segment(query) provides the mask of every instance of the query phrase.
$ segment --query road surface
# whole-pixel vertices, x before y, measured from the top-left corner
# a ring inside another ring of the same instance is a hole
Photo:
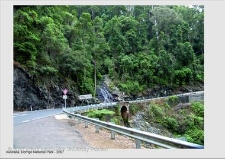
[[[52,109],[35,111],[31,111],[16,113],[13,114],[14,121],[13,132],[13,148],[24,149],[41,149],[39,148],[45,149],[49,149],[53,148],[56,149],[79,148],[89,148],[90,146],[84,140],[79,132],[72,125],[68,124],[68,119],[62,119],[60,120],[55,117],[63,115],[62,107],[61,109]]]
[[[13,124],[14,126],[17,125],[32,121],[55,115],[63,113],[63,112],[62,108],[57,108],[59,109],[47,109],[32,111],[27,111],[23,112],[13,113],[13,120],[14,120]]]

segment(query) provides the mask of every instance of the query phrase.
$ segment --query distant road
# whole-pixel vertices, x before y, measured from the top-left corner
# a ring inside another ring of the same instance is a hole
[[[13,113],[13,119],[14,123],[13,124],[14,126],[28,122],[47,117],[52,116],[54,115],[63,113],[63,112],[62,108],[58,108],[56,109],[47,109],[32,111],[27,111],[23,112]]]

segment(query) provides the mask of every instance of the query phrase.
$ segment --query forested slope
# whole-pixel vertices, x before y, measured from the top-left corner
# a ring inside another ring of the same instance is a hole
[[[48,90],[55,85],[59,85],[78,92],[77,94],[96,94],[96,85],[102,80],[102,76],[106,74],[113,80],[113,84],[117,86],[128,95],[137,94],[155,86],[169,86],[173,88],[200,83],[204,84],[204,6],[193,6],[192,8],[185,6],[124,6],[120,5],[110,6],[96,6],[92,5],[80,6],[18,6],[14,5],[14,59],[16,66],[20,66],[28,72],[37,86],[43,86]]]

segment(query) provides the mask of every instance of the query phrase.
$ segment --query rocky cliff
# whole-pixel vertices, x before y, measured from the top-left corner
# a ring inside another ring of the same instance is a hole
[[[57,84],[47,89],[45,86],[38,86],[35,78],[33,78],[26,70],[21,67],[15,66],[14,64],[13,81],[13,87],[14,107],[14,111],[36,110],[42,109],[59,108],[64,106],[64,101],[62,97],[62,92],[64,88],[61,87],[63,86],[57,85]],[[75,99],[73,90],[69,90],[68,94],[67,104],[70,105],[74,105],[75,103]]]

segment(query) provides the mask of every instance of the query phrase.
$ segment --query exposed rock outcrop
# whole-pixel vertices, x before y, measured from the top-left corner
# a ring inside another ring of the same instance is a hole
[[[36,110],[42,109],[59,108],[64,106],[64,101],[62,97],[62,90],[63,90],[62,86],[56,85],[53,86],[49,88],[48,89],[43,86],[37,86],[37,85],[34,78],[25,71],[22,67],[14,66],[13,79],[13,94],[14,100],[13,98],[14,107],[14,111]],[[74,105],[75,103],[75,99],[73,90],[69,90],[67,102],[68,105]]]

